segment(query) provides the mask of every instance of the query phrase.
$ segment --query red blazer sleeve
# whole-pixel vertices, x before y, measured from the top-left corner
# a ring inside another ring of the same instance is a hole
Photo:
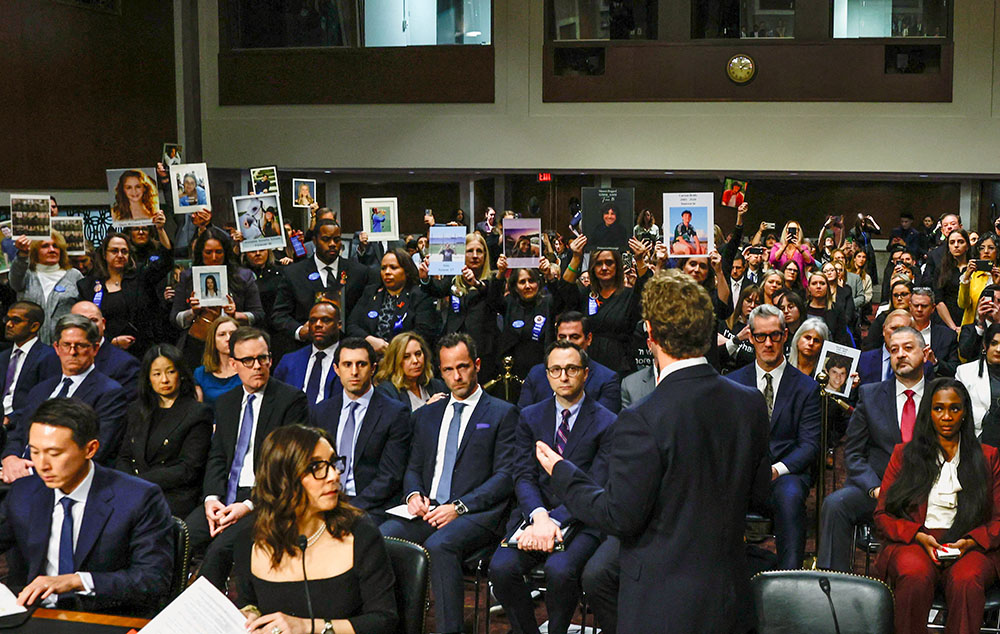
[[[907,544],[913,542],[915,536],[922,526],[926,513],[926,501],[920,507],[916,516],[918,521],[894,517],[886,511],[885,506],[888,492],[902,468],[904,444],[897,444],[894,449],[883,478],[876,509],[874,513],[874,521],[878,530],[890,541]]]
[[[988,551],[1000,548],[1000,454],[995,448],[983,445],[984,458],[986,463],[992,496],[992,511],[990,519],[984,524],[968,532],[968,536],[976,542],[983,550]]]

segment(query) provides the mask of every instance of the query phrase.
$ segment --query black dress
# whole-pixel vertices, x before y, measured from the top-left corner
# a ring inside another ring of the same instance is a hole
[[[398,617],[394,591],[394,574],[382,536],[368,516],[361,516],[353,526],[354,544],[354,567],[338,576],[320,579],[310,579],[308,583],[314,618],[328,620],[348,619],[357,634],[395,634]],[[252,530],[242,532],[235,545],[234,564],[240,605],[256,604],[262,615],[280,612],[299,618],[310,618],[302,581],[272,582],[258,578],[251,572]]]
[[[961,276],[964,267],[953,272],[943,284],[936,280],[935,296],[938,303],[944,303],[953,321],[956,325],[961,325],[965,311],[958,305],[958,296]]]
[[[462,295],[459,295],[451,277],[438,280],[432,280],[420,287],[433,298],[444,299],[442,312],[444,325],[442,335],[458,332],[467,333],[474,339],[481,362],[480,375],[486,380],[492,379],[498,372],[500,365],[496,355],[497,323],[497,311],[486,299],[498,292],[502,293],[505,283],[505,279],[494,277],[481,280],[485,288],[472,288]]]
[[[512,372],[523,380],[533,366],[543,362],[545,349],[555,338],[554,320],[563,310],[561,298],[558,294],[548,292],[540,288],[538,293],[532,302],[525,302],[515,292],[504,296],[501,290],[493,294],[490,299],[495,311],[502,315],[502,326],[499,337],[498,354],[498,367],[502,371],[503,357],[512,356]],[[553,282],[547,286],[554,289],[557,283]]]

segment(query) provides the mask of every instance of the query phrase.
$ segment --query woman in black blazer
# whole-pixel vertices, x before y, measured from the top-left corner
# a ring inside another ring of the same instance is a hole
[[[434,395],[441,394],[447,395],[449,391],[443,381],[433,376],[431,366],[432,355],[426,341],[419,335],[413,332],[406,332],[395,336],[389,345],[375,377],[376,387],[387,395],[405,404],[412,412],[435,399]]]
[[[441,328],[441,319],[434,300],[420,288],[418,271],[409,254],[403,249],[395,248],[387,251],[381,261],[381,283],[367,287],[361,298],[351,312],[346,329],[346,336],[365,338],[380,357],[384,354],[390,340],[397,334],[413,330],[431,344],[436,340]]]
[[[196,399],[194,381],[177,348],[167,344],[158,344],[149,349],[142,362],[137,400],[130,405],[126,416],[127,426],[116,464],[117,469],[160,485],[174,516],[185,517],[202,502],[202,484],[211,439],[213,418],[212,409]]]

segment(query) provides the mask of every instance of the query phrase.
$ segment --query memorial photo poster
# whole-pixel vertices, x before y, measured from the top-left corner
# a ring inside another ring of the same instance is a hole
[[[49,195],[12,195],[10,200],[11,214],[11,227],[14,238],[24,236],[31,240],[48,240],[51,236],[51,218],[49,204]]]
[[[250,171],[252,187],[255,194],[278,193],[277,171],[275,166],[267,167],[251,168]]]
[[[583,187],[581,191],[582,221],[582,231],[587,237],[587,250],[591,251],[595,248],[616,248],[623,252],[628,249],[628,240],[632,235],[634,224],[634,188],[609,188]]]
[[[721,198],[721,204],[728,207],[737,208],[744,202],[748,184],[747,182],[727,177],[724,182],[723,192]]]
[[[663,215],[664,219],[663,234],[668,246],[669,257],[676,258],[706,256],[714,247],[714,193],[663,193]]]
[[[828,375],[827,391],[831,394],[843,397],[848,397],[852,387],[852,381],[851,376],[856,373],[860,357],[860,350],[828,341],[824,341],[817,366],[817,373],[824,372]]]
[[[428,246],[427,257],[430,275],[460,275],[465,263],[465,242],[467,231],[466,227],[454,226],[435,225],[430,227],[428,231]]]
[[[506,257],[508,268],[533,268],[538,266],[541,253],[541,220],[537,218],[526,218],[524,219],[506,219],[503,225],[503,252]]]
[[[16,256],[16,248],[14,245],[11,221],[7,220],[0,223],[0,253],[0,273],[5,273],[9,271],[11,259]]]
[[[285,246],[283,222],[278,194],[270,194],[233,197],[234,214],[237,220],[237,227],[244,239],[239,243],[241,252],[280,248]]]
[[[166,168],[175,165],[183,164],[183,149],[182,145],[175,143],[164,143],[162,152],[161,161]]]
[[[293,207],[302,208],[309,208],[316,199],[316,181],[311,179],[300,179],[296,178],[292,180],[293,203]]]
[[[205,163],[183,164],[170,166],[169,170],[174,213],[181,214],[188,214],[203,209],[211,210],[211,201],[207,167]]]
[[[198,299],[200,307],[208,307],[225,306],[228,302],[227,295],[229,294],[227,272],[227,268],[224,264],[219,266],[195,266],[191,267],[192,275],[192,283],[196,299]]]
[[[399,240],[398,221],[398,203],[397,198],[363,198],[361,202],[362,230],[367,233],[369,242],[379,241],[383,242]]]
[[[84,219],[81,217],[60,216],[51,218],[51,225],[52,231],[58,231],[63,237],[67,244],[67,255],[72,256],[81,256],[86,255],[86,244],[84,232]]]
[[[125,227],[151,225],[153,216],[159,211],[159,192],[154,168],[129,168],[125,169],[106,169],[107,185],[111,201],[111,222],[114,227]]]

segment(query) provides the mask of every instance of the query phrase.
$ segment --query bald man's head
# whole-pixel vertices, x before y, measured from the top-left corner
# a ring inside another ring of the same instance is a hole
[[[100,338],[104,338],[105,324],[105,320],[99,307],[94,303],[90,301],[79,301],[71,308],[71,313],[85,317],[95,324],[98,330]]]

